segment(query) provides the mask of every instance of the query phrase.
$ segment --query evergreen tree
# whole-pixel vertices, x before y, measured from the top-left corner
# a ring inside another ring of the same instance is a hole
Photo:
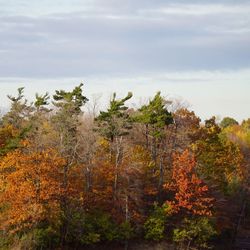
[[[63,168],[63,174],[62,187],[67,194],[69,187],[69,176],[70,168],[76,164],[78,155],[77,151],[78,147],[78,141],[77,130],[80,123],[80,116],[82,113],[81,108],[88,100],[83,94],[82,88],[83,84],[81,83],[79,86],[75,87],[72,91],[68,92],[61,90],[60,91],[56,90],[56,93],[53,97],[54,101],[52,102],[57,109],[55,114],[52,118],[53,125],[58,135],[58,149],[61,155],[66,161],[66,162]],[[61,237],[61,244],[63,245],[65,241],[70,219],[70,201],[66,195],[62,197],[60,204],[62,212]]]
[[[32,106],[27,104],[27,99],[24,99],[24,88],[22,88],[24,87],[18,88],[18,93],[17,97],[16,97],[9,95],[7,96],[8,98],[11,102],[11,106],[10,110],[7,114],[3,116],[2,121],[3,121],[3,125],[12,124],[13,127],[17,129],[23,129],[26,125],[27,127],[27,122],[33,110]]]
[[[122,135],[127,135],[130,128],[131,129],[132,128],[131,124],[131,120],[127,111],[129,107],[125,106],[125,102],[131,98],[133,93],[129,92],[126,97],[120,100],[116,100],[116,93],[113,94],[113,97],[110,102],[109,107],[107,111],[101,111],[99,115],[95,120],[97,124],[97,131],[106,139],[112,143],[115,139],[117,137],[124,136]]]
[[[129,107],[125,106],[125,102],[132,97],[132,93],[130,91],[125,98],[118,100],[116,97],[116,93],[113,94],[113,98],[111,99],[109,107],[107,111],[101,111],[99,115],[95,120],[97,124],[97,130],[109,143],[110,158],[110,162],[115,165],[115,175],[113,189],[113,198],[117,200],[117,192],[119,177],[120,176],[119,169],[120,164],[121,166],[123,155],[123,136],[127,135],[129,131],[132,127],[131,123],[132,121],[127,111]]]
[[[135,118],[136,121],[144,125],[144,132],[146,140],[146,148],[151,151],[151,155],[158,173],[159,178],[158,179],[158,184],[159,198],[161,195],[162,187],[164,179],[164,163],[165,157],[164,155],[168,146],[166,140],[166,128],[173,122],[173,118],[172,113],[168,111],[167,107],[168,101],[162,97],[160,92],[157,92],[152,101],[151,99],[149,103],[150,104],[142,106],[139,110],[139,114]]]

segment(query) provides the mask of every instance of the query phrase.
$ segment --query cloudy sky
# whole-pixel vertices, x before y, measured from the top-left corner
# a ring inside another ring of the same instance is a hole
[[[4,107],[8,105],[7,93],[13,94],[18,87],[25,86],[28,99],[37,92],[42,93],[48,91],[52,94],[55,89],[70,89],[81,82],[85,83],[85,92],[88,97],[96,93],[102,93],[104,102],[114,90],[120,95],[130,90],[134,92],[134,103],[138,102],[140,98],[146,98],[153,95],[156,91],[161,90],[163,95],[172,98],[177,98],[188,102],[193,110],[203,119],[213,115],[234,117],[239,120],[250,117],[250,1],[238,0],[178,0],[172,1],[164,0],[33,0],[0,0],[0,106]]]

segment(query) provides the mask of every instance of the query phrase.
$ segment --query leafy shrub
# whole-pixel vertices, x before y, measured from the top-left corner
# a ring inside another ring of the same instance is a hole
[[[2,231],[0,229],[0,248],[1,250],[8,249],[8,246],[11,245],[13,240],[11,236],[9,235],[8,235]]]
[[[193,248],[195,249],[208,248],[208,242],[212,237],[216,235],[216,231],[211,223],[208,218],[202,217],[204,218],[192,219],[184,219],[182,226],[178,229],[173,230],[173,240],[177,243],[178,243],[181,249],[184,245],[186,250],[186,246],[191,246],[191,244],[199,248]]]
[[[156,204],[154,204],[154,209],[151,215],[149,216],[144,225],[145,235],[145,239],[151,240],[158,241],[164,238],[165,226],[166,221],[167,217],[171,214],[171,208],[169,205],[165,204],[161,207]]]
[[[53,227],[48,226],[47,228],[36,228],[30,232],[22,236],[20,241],[21,243],[21,249],[25,249],[23,250],[30,249],[40,249],[38,250],[47,249],[52,249],[59,244],[59,235],[57,231],[52,228]]]
[[[226,195],[230,196],[234,195],[238,192],[239,192],[242,186],[240,178],[236,176],[231,176],[231,177],[228,181],[228,182],[227,186],[226,186],[224,191]]]
[[[131,239],[134,235],[134,231],[132,226],[130,222],[124,222],[118,227],[118,231],[119,237],[118,235],[118,240],[127,240]]]
[[[101,235],[97,233],[93,232],[87,232],[86,234],[82,235],[82,237],[80,239],[80,243],[85,244],[92,244],[96,243],[100,241]]]
[[[72,217],[70,223],[69,233],[67,240],[69,242],[78,242],[82,245],[86,245],[97,243],[103,241],[117,241],[130,239],[133,235],[133,229],[130,223],[126,222],[119,224],[115,223],[110,215],[102,211],[98,210],[94,210],[89,213],[79,212],[75,213]]]

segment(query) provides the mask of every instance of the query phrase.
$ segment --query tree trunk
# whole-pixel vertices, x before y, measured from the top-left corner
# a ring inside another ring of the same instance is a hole
[[[116,147],[115,164],[115,170],[114,187],[114,197],[116,197],[117,191],[118,182],[119,174],[119,166],[121,161],[122,155],[122,146],[121,148],[122,141],[122,137],[118,138],[120,139],[116,138]]]

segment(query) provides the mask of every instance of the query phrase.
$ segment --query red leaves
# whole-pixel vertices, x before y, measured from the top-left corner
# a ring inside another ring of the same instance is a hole
[[[164,185],[164,189],[172,191],[175,193],[173,201],[166,201],[171,205],[172,205],[176,212],[180,212],[180,209],[184,209],[191,213],[201,215],[206,215],[210,216],[212,214],[211,211],[212,203],[213,199],[208,197],[208,188],[197,175],[195,172],[196,162],[193,155],[187,150],[180,154],[175,154],[174,157],[173,166],[172,179],[170,183]]]

